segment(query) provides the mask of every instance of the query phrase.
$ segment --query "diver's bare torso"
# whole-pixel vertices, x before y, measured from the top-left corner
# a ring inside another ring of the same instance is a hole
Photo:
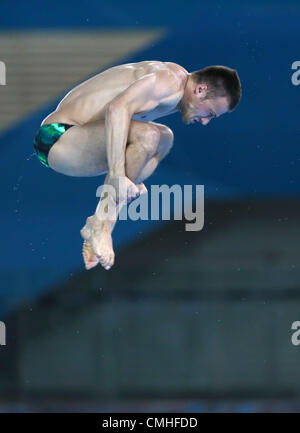
[[[188,72],[181,66],[171,62],[147,61],[133,63],[116,66],[106,70],[85,81],[70,91],[62,100],[54,112],[49,115],[43,120],[42,125],[57,122],[75,125],[82,125],[93,122],[104,120],[107,106],[111,101],[125,90],[133,83],[142,77],[160,70],[167,70],[172,71],[178,80],[178,85],[176,90],[156,107],[152,110],[136,113],[131,118],[135,120],[146,121],[151,121],[178,111],[177,105],[182,97]]]

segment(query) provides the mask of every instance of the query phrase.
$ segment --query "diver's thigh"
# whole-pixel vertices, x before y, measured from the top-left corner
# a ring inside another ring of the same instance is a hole
[[[106,172],[108,167],[107,163],[105,139],[105,127],[104,122],[99,121],[80,126],[76,125],[68,129],[51,148],[48,155],[48,163],[51,168],[60,173],[72,176],[96,176]]]

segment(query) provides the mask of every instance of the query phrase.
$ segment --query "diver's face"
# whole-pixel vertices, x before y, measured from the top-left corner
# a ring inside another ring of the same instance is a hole
[[[182,110],[182,119],[185,124],[189,124],[194,123],[201,122],[204,126],[208,124],[211,120],[220,116],[228,111],[228,99],[225,97],[218,97],[210,99],[205,99],[207,87],[206,85],[202,85],[200,84],[191,89],[190,93],[183,98],[181,112]]]

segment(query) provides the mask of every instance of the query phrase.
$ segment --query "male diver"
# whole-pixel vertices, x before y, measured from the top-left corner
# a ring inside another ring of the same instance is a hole
[[[212,66],[190,73],[181,66],[171,62],[149,61],[125,64],[110,68],[85,81],[70,91],[57,106],[56,110],[44,119],[35,137],[34,147],[38,157],[43,164],[60,173],[71,176],[97,176],[107,172],[104,185],[113,187],[115,192],[114,197],[108,196],[111,205],[115,207],[115,217],[107,216],[104,209],[106,200],[100,200],[94,215],[87,218],[86,223],[80,233],[84,240],[83,247],[83,256],[86,269],[91,269],[99,263],[107,270],[114,265],[114,254],[112,240],[112,232],[121,205],[148,191],[142,182],[152,174],[162,159],[168,154],[173,144],[173,133],[170,128],[153,120],[179,111],[185,124],[200,122],[204,125],[225,113],[233,111],[239,103],[241,95],[241,83],[236,70],[223,66]],[[119,189],[120,179],[124,180],[125,188]]]

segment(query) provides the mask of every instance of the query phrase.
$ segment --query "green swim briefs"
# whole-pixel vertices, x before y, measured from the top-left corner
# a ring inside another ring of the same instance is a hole
[[[51,124],[46,124],[41,126],[37,132],[34,139],[34,148],[38,158],[42,164],[49,168],[48,161],[48,154],[51,148],[54,144],[60,137],[63,134],[71,127],[75,125],[71,125],[62,123],[53,123]]]

